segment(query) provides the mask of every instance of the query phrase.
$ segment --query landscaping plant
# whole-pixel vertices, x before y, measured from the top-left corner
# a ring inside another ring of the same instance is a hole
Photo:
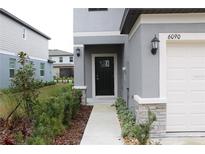
[[[51,144],[54,138],[64,132],[65,128],[69,126],[71,120],[76,114],[80,107],[80,102],[81,104],[79,97],[81,96],[81,92],[72,89],[71,85],[67,84],[69,85],[65,87],[67,88],[62,88],[61,91],[58,91],[58,96],[56,97],[51,97],[47,99],[37,102],[34,106],[34,126],[32,134],[29,138],[27,142],[29,143],[27,144]],[[74,94],[77,93],[77,95]]]
[[[29,60],[29,58],[26,53],[22,52],[18,53],[20,68],[16,72],[12,80],[11,89],[5,92],[15,97],[17,104],[8,116],[6,120],[9,126],[5,130],[10,134],[4,137],[4,144],[52,144],[55,137],[64,133],[65,128],[69,126],[71,120],[76,114],[80,107],[81,99],[81,91],[72,89],[72,83],[68,83],[54,86],[55,82],[44,82],[35,80],[34,76],[35,72],[33,67]],[[27,116],[25,113],[21,115],[16,111],[20,108],[25,112],[26,110]],[[13,94],[11,94],[11,90],[16,92]],[[40,89],[39,88],[44,86],[48,86]],[[9,131],[13,129],[13,132]],[[46,90],[46,92],[42,91]],[[44,95],[40,94],[44,93]],[[17,127],[18,129],[14,128]]]
[[[9,119],[20,106],[21,105],[23,105],[26,112],[31,121],[32,117],[33,109],[33,104],[35,103],[38,96],[38,91],[36,90],[36,86],[34,76],[35,72],[32,64],[30,63],[29,58],[27,54],[23,52],[21,52],[17,54],[19,58],[18,62],[20,65],[20,67],[15,74],[14,78],[10,81],[12,82],[11,85],[12,89],[14,89],[19,92],[18,97],[16,98],[18,101],[18,103],[14,109],[9,115],[7,118],[7,122]]]
[[[136,143],[134,144],[148,144],[148,141],[150,137],[150,130],[151,132],[153,122],[157,120],[156,117],[156,116],[152,111],[148,110],[148,116],[147,120],[143,123],[136,123],[135,117],[131,111],[126,107],[126,103],[125,102],[122,98],[118,98],[115,103],[115,104],[117,111],[118,116],[121,123],[122,130],[122,134],[123,138],[129,138],[127,139],[132,140],[136,141],[136,139],[138,143],[134,142]]]

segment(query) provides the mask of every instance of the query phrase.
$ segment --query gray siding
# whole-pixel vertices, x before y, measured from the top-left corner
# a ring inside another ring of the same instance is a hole
[[[123,45],[93,45],[91,46],[85,46],[85,65],[85,84],[87,87],[87,97],[90,98],[92,97],[92,63],[91,55],[94,54],[99,53],[97,54],[104,53],[117,53],[117,58],[118,64],[117,68],[118,68],[117,72],[118,76],[118,96],[122,96],[122,65]]]
[[[108,11],[95,11],[89,12],[87,8],[75,8],[74,11],[74,32],[92,32],[111,31],[119,31],[119,29],[123,14],[124,10],[125,9],[120,8],[114,9],[116,8],[108,8]]]
[[[25,41],[22,37],[23,31],[23,26],[20,24],[12,20],[5,16],[0,13],[0,49],[15,53],[17,53],[21,51],[24,51],[25,52],[30,56],[36,57],[44,59],[48,59],[48,40],[40,35],[25,27],[26,29],[26,39]]]
[[[0,89],[7,88],[10,86],[9,71],[9,59],[11,58],[15,58],[16,60],[17,68],[18,70],[19,66],[17,62],[18,60],[17,56],[14,56],[3,54],[0,53],[0,73],[1,71],[0,78]],[[35,78],[39,80],[48,81],[52,81],[53,79],[52,71],[53,64],[46,62],[48,61],[43,61],[32,59],[30,60],[34,62],[33,63],[35,68]],[[44,77],[40,77],[40,63],[45,63],[45,75]]]

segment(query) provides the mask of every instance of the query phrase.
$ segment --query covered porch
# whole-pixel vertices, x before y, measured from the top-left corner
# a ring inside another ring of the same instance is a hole
[[[76,49],[80,50],[80,55],[77,56],[75,64],[75,73],[74,77],[75,87],[80,87],[78,86],[84,87],[86,100],[90,103],[97,102],[101,102],[105,103],[108,102],[112,102],[118,97],[122,96],[123,90],[123,65],[124,45],[122,44],[90,44],[81,46],[81,49],[77,48]]]
[[[113,102],[116,97],[120,97],[124,96],[124,73],[123,69],[124,65],[124,45],[127,39],[127,35],[122,35],[119,33],[95,33],[89,32],[91,33],[82,33],[74,34],[74,84],[76,88],[83,90],[85,95],[84,100],[91,102]]]

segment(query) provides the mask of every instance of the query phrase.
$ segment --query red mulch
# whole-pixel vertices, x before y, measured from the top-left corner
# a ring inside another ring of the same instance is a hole
[[[89,106],[81,105],[80,109],[79,111],[71,122],[70,125],[61,136],[56,137],[53,142],[53,144],[62,145],[75,145],[80,144],[84,131],[85,128],[91,112],[93,107],[94,106]],[[16,144],[15,138],[14,136],[15,132],[21,131],[22,133],[25,137],[30,135],[31,133],[31,129],[32,127],[28,119],[21,119],[11,122],[13,123],[5,127],[5,122],[1,117],[0,120],[0,145],[4,144],[13,145],[11,144]]]
[[[93,107],[94,106],[83,106],[82,104],[79,111],[73,120],[72,120],[70,125],[68,129],[66,129],[63,135],[59,136],[54,140],[53,144],[58,145],[79,145],[83,135],[85,128],[91,112]]]
[[[22,133],[24,137],[29,136],[31,133],[31,129],[32,127],[30,121],[29,122],[28,118],[17,119],[12,121],[12,123],[10,120],[10,123],[6,124],[7,123],[3,120],[5,119],[0,118],[0,144],[2,144],[11,145],[16,144],[15,138],[14,134],[17,132],[21,131],[21,133]]]

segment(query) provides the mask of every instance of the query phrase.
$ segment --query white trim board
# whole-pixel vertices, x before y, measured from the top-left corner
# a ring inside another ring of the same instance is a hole
[[[87,103],[90,104],[94,104],[98,103],[103,104],[114,104],[116,100],[116,98],[114,97],[110,98],[87,98]]]
[[[117,97],[118,78],[117,69],[117,54],[111,53],[106,53],[108,54],[104,53],[106,54],[94,54],[90,55],[92,56],[92,97],[95,98],[110,98]],[[110,57],[114,57],[114,96],[96,96],[96,90],[95,86],[96,88],[95,81],[95,57],[107,57],[105,56]]]
[[[167,102],[166,98],[142,98],[138,95],[134,95],[134,100],[139,104],[165,104]]]
[[[10,55],[14,56],[18,56],[16,55],[18,54],[10,52],[3,50],[0,49],[0,54]]]
[[[73,86],[73,89],[86,90],[87,88],[87,86]]]
[[[37,58],[38,57],[29,56],[30,59],[38,60],[42,61],[47,62],[47,59]]]
[[[79,47],[80,49],[80,47],[83,48],[85,46],[82,44],[74,44],[73,47],[75,48]]]
[[[18,56],[17,53],[11,52],[5,50],[1,50],[0,48],[0,54],[2,54],[14,56]],[[43,61],[47,61],[47,59],[37,58],[38,57],[29,56],[30,59]]]
[[[175,13],[173,14],[141,14],[136,21],[130,32],[128,36],[129,41],[130,40],[137,30],[141,24],[154,24],[171,23],[205,23],[205,13],[181,13],[179,14]]]
[[[116,36],[121,35],[120,32],[121,31],[103,31],[101,32],[74,32],[74,37],[79,37],[94,36]]]
[[[167,63],[167,42],[171,42],[190,41],[204,41],[205,43],[205,33],[159,33],[159,41],[160,39],[159,48],[159,76],[160,98],[167,98]],[[179,37],[176,37],[177,36]]]

